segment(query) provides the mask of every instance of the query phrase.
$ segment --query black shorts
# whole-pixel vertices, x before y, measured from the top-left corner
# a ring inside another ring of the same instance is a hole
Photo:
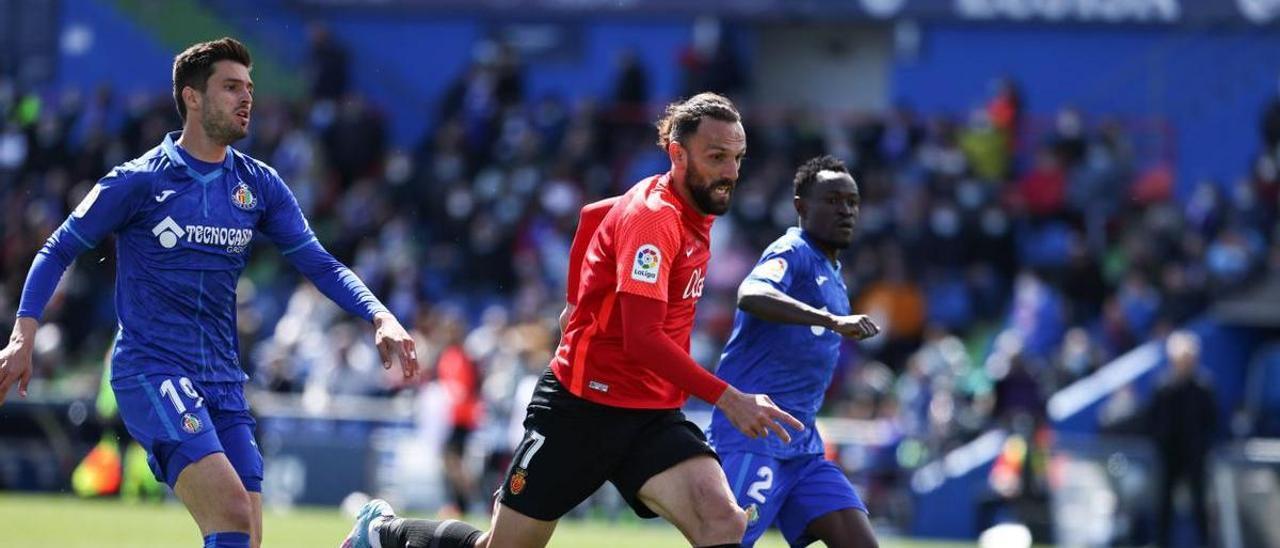
[[[638,516],[644,519],[658,516],[638,498],[638,491],[649,479],[679,463],[701,455],[718,458],[699,428],[687,420],[681,410],[640,410],[611,407],[591,402],[570,394],[548,368],[539,381],[528,409],[524,439],[517,449],[498,496],[501,503],[525,515],[544,521],[556,521],[589,497],[607,481],[613,484]]]

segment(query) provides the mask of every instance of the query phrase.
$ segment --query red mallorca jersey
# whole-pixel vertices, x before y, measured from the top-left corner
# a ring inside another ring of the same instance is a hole
[[[666,174],[645,179],[628,190],[606,214],[588,245],[582,266],[570,265],[570,269],[579,268],[578,300],[550,367],[560,381],[573,394],[590,401],[615,407],[645,409],[678,409],[688,395],[644,364],[627,357],[623,350],[621,308],[616,300],[622,291],[667,302],[667,313],[662,325],[666,335],[687,351],[689,347],[697,300],[702,296],[710,254],[709,235],[714,216],[703,215],[679,197]]]
[[[578,302],[578,291],[580,287],[580,276],[585,257],[586,251],[605,216],[623,196],[615,196],[594,202],[583,207],[580,212],[579,221],[571,246],[566,284],[566,302],[570,305],[576,306]]]

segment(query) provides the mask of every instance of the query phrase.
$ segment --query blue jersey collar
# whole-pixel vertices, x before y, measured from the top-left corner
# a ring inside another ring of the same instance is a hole
[[[215,170],[207,174],[202,174],[187,164],[177,149],[176,141],[181,135],[181,130],[167,133],[161,147],[174,169],[202,183],[207,183],[219,177],[225,172],[231,171],[233,166],[234,149],[229,146],[220,170]]]
[[[805,230],[799,227],[789,227],[788,232],[799,236],[806,244],[810,251],[824,263],[830,265],[831,263],[830,259],[823,253],[818,245]],[[841,271],[842,267],[842,263],[837,258],[834,264],[834,269],[837,273]]]

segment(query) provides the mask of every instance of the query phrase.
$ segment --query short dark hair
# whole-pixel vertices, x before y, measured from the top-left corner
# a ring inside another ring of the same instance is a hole
[[[824,154],[810,159],[799,167],[794,177],[794,195],[801,198],[816,180],[819,173],[823,171],[831,171],[848,174],[849,172],[844,162],[833,156]]]
[[[182,97],[182,90],[186,87],[191,87],[202,92],[206,91],[207,83],[214,71],[214,64],[219,61],[228,60],[239,63],[251,69],[252,62],[249,50],[240,42],[228,36],[217,40],[194,44],[175,56],[172,75],[173,95],[177,109],[182,119],[186,120],[186,107]]]
[[[673,102],[666,107],[664,115],[656,124],[658,136],[657,145],[665,150],[670,142],[684,143],[685,138],[697,131],[704,117],[730,123],[741,122],[741,116],[731,100],[721,95],[709,92],[704,92],[682,101]]]

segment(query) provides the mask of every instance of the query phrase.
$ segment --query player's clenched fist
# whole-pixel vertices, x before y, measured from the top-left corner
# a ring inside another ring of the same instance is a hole
[[[784,425],[798,431],[804,430],[804,425],[789,414],[777,407],[768,396],[761,394],[745,394],[730,386],[716,403],[716,407],[720,409],[735,427],[749,437],[754,438],[766,437],[772,429],[785,443],[790,443],[791,437]]]
[[[871,337],[879,333],[880,329],[867,315],[851,315],[847,316],[838,316],[834,318],[832,329],[843,336],[860,340]]]

